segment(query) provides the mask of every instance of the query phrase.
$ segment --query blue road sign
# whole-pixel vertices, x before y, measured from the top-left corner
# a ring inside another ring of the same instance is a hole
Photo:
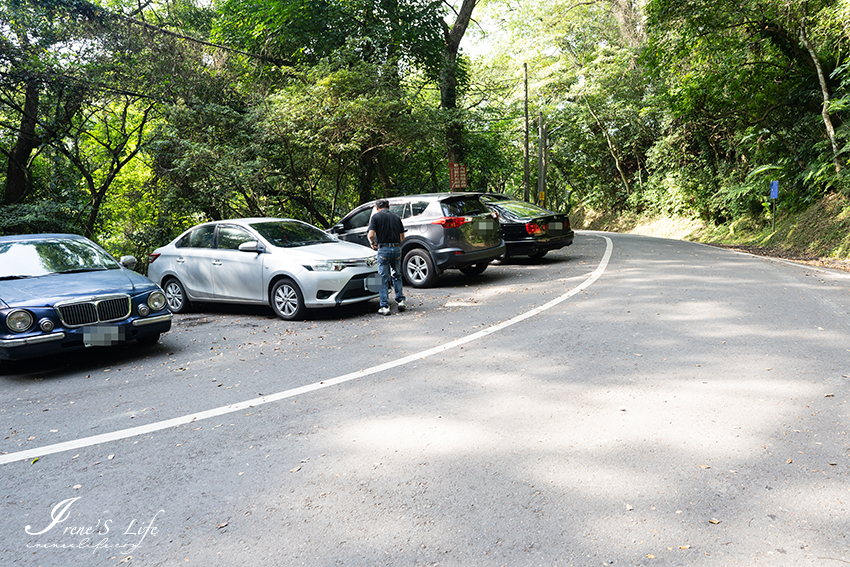
[[[775,180],[770,182],[770,198],[773,199],[777,199],[778,197],[779,188],[779,184],[778,180]]]

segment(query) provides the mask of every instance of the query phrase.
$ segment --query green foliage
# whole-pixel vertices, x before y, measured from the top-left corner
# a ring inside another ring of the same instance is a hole
[[[0,206],[0,235],[51,233],[65,233],[82,234],[79,210],[75,210],[72,204],[55,203],[48,201]]]
[[[536,194],[539,115],[548,128],[547,206],[564,210],[575,200],[598,210],[692,216],[715,224],[748,217],[756,226],[766,218],[769,181],[780,182],[779,207],[786,212],[801,212],[831,193],[850,193],[846,174],[850,72],[845,50],[850,0],[729,0],[650,0],[645,3],[613,1],[532,0],[519,3],[491,0],[476,7],[477,32],[488,30],[496,46],[483,58],[461,53],[457,63],[458,90],[447,92],[447,19],[457,17],[445,4],[430,0],[222,0],[216,3],[176,0],[139,4],[117,0],[0,0],[0,143],[0,177],[8,204],[0,210],[0,232],[63,230],[89,233],[114,253],[140,256],[201,219],[260,215],[291,216],[328,228],[353,206],[373,197],[447,190],[447,155],[465,160],[471,189],[523,195],[524,112],[523,63],[529,71],[530,193]]]
[[[213,39],[251,51],[279,65],[292,66],[315,65],[333,56],[340,50],[351,47],[360,60],[380,65],[397,64],[403,72],[418,68],[426,71],[432,79],[436,77],[440,67],[442,51],[441,3],[428,0],[224,0],[214,24]]]
[[[842,152],[832,153],[821,114],[823,95],[817,77],[818,65],[831,77],[826,86],[836,103],[829,106],[831,120],[838,124],[836,140],[842,147],[845,143],[843,84],[836,80],[847,75],[839,64],[839,52],[829,51],[839,38],[825,25],[811,26],[811,22],[827,21],[833,2],[769,2],[760,0],[709,2],[700,0],[683,4],[666,0],[652,0],[647,6],[651,34],[645,53],[647,65],[655,71],[656,81],[665,86],[665,96],[674,118],[670,125],[681,132],[672,138],[676,142],[662,151],[676,151],[684,163],[660,165],[661,178],[670,167],[692,170],[695,166],[713,180],[717,192],[697,191],[694,205],[702,218],[718,221],[743,215],[761,214],[769,180],[780,180],[782,205],[794,211],[804,210],[827,191],[845,188],[844,176],[835,169],[847,161]],[[818,49],[815,61],[803,41],[804,36]]]

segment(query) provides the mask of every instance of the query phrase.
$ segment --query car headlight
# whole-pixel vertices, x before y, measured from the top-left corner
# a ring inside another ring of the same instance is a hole
[[[311,271],[339,271],[343,270],[346,266],[344,262],[340,261],[316,261],[316,262],[306,265],[305,264],[305,268]]]
[[[162,292],[158,291],[153,291],[149,296],[147,302],[150,308],[154,311],[159,311],[165,308],[166,304],[166,300],[165,296]]]
[[[14,310],[6,316],[6,326],[13,332],[22,333],[30,329],[34,320],[33,316],[30,312],[23,310]]]

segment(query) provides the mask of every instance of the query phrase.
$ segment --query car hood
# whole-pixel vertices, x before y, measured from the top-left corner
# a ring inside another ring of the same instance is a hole
[[[121,269],[69,274],[56,274],[23,279],[0,281],[0,300],[11,306],[35,305],[52,305],[59,301],[72,298],[123,293],[134,295],[157,287],[148,278],[130,270]]]
[[[275,253],[281,253],[294,261],[319,260],[356,260],[369,258],[375,256],[375,252],[368,248],[354,243],[340,241],[327,243],[315,244],[301,247],[283,248],[275,248]]]

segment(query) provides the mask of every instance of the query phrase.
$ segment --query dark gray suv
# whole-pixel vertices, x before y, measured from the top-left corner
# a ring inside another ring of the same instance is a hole
[[[448,268],[456,268],[466,275],[477,275],[483,273],[490,261],[505,254],[505,245],[501,236],[498,218],[480,199],[480,195],[475,193],[440,193],[415,195],[389,198],[390,210],[400,216],[407,231],[402,246],[402,269],[406,282],[413,287],[428,287],[433,285],[440,273]],[[367,234],[369,221],[374,211],[374,201],[362,205],[352,211],[328,231],[340,239],[368,246]]]

